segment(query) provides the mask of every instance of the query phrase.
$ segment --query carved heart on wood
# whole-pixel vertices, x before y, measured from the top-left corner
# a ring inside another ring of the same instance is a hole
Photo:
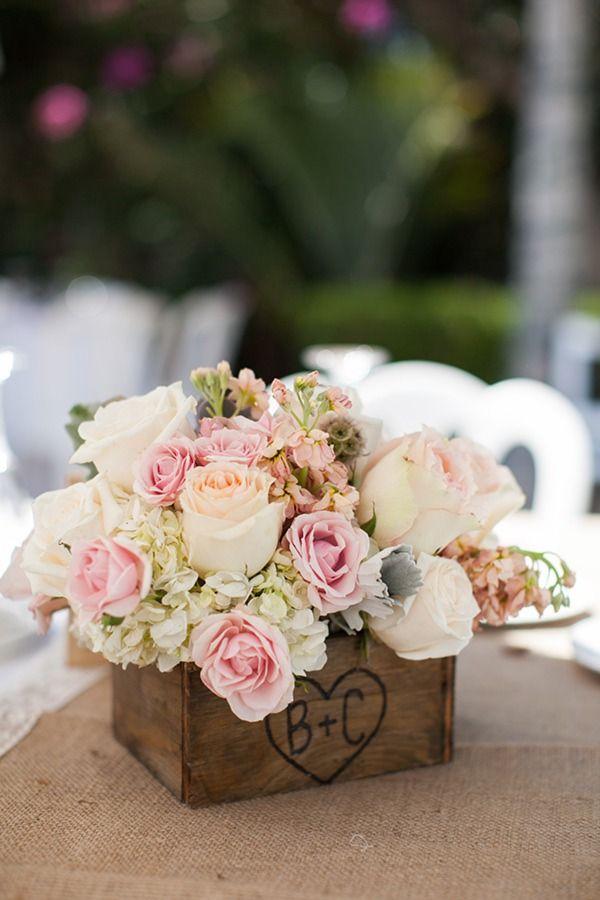
[[[331,783],[367,748],[378,732],[386,713],[386,689],[382,680],[373,671],[358,667],[346,671],[327,689],[313,677],[298,678],[302,686],[296,689],[294,701],[283,712],[266,718],[265,729],[270,744],[285,761],[306,776],[321,784]]]

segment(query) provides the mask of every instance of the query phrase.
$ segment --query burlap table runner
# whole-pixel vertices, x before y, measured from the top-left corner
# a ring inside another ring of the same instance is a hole
[[[175,900],[179,898],[444,898],[462,900],[486,898],[600,898],[600,679],[569,662],[504,651],[501,635],[480,635],[458,660],[456,755],[453,764],[236,804],[192,811],[182,807],[111,737],[109,684],[99,684],[61,711],[42,718],[35,730],[0,762],[0,897],[72,900]]]

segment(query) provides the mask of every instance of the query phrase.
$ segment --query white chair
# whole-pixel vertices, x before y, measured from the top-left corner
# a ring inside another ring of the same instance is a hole
[[[392,438],[416,430],[425,423],[447,435],[463,433],[467,424],[470,406],[476,401],[486,386],[485,382],[468,373],[444,364],[418,361],[408,361],[388,364],[380,367],[356,386],[365,414],[383,419],[385,433]]]
[[[0,291],[0,313],[3,320],[3,341],[16,348],[25,360],[24,370],[15,372],[7,385],[5,405],[8,439],[27,476],[30,489],[35,493],[62,484],[67,470],[72,445],[64,429],[69,408],[77,402],[102,401],[114,396],[142,393],[149,389],[149,364],[162,298],[136,287],[116,282],[103,282],[91,276],[74,280],[66,291],[39,303],[30,298]]]
[[[469,374],[445,365],[426,362],[401,362],[383,366],[357,386],[364,413],[383,419],[385,432],[391,437],[429,425],[448,435],[457,434],[470,437],[485,445],[502,461],[512,449],[523,446],[532,454],[535,470],[535,486],[532,505],[534,511],[542,516],[562,516],[566,518],[586,512],[589,508],[593,483],[593,450],[590,434],[579,412],[569,400],[548,385],[526,379],[512,379],[490,386]]]
[[[586,513],[590,509],[594,479],[594,456],[592,438],[584,419],[572,402],[555,389],[541,382],[523,378],[514,378],[486,387],[479,400],[472,408],[470,421],[464,433],[489,448],[498,459],[503,459],[515,447],[524,446],[532,455],[535,471],[535,483],[532,504],[533,511],[541,517],[570,517]]]
[[[248,307],[240,289],[230,286],[224,286],[212,290],[191,292],[181,302],[168,308],[163,315],[161,327],[167,337],[162,351],[165,356],[164,369],[161,380],[168,383],[178,380],[187,381],[191,370],[200,366],[215,366],[222,360],[233,360],[237,354],[248,315]]]

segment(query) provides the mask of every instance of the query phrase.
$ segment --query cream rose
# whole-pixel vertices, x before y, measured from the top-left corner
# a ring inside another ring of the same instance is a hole
[[[423,577],[423,585],[414,596],[409,598],[387,618],[370,620],[370,629],[380,640],[394,650],[399,657],[416,660],[457,655],[471,640],[473,620],[480,610],[474,598],[470,581],[460,564],[453,560],[421,553],[416,561]]]
[[[133,467],[138,458],[151,444],[165,442],[177,432],[187,437],[194,437],[193,431],[187,420],[188,414],[195,409],[196,401],[193,397],[185,397],[180,381],[167,387],[161,386],[147,394],[109,403],[98,410],[93,420],[83,423],[78,430],[84,442],[72,456],[70,463],[94,463],[100,473],[105,473],[110,480],[128,491],[132,490],[134,478]]]
[[[375,540],[382,547],[403,543],[410,544],[415,552],[435,553],[463,534],[477,530],[483,537],[506,514],[522,505],[524,497],[512,475],[506,467],[498,465],[488,451],[464,439],[448,439],[431,429],[394,440],[380,447],[369,460],[360,489],[361,498],[357,514],[359,522],[364,523],[376,514]]]
[[[275,551],[280,538],[283,523],[284,505],[280,503],[269,503],[269,490],[272,480],[270,476],[258,468],[223,462],[210,464],[190,470],[180,497],[183,531],[191,566],[202,576],[219,571],[242,572],[249,576],[256,574],[269,560]]]
[[[78,483],[63,489],[44,493],[37,498],[33,505],[34,528],[23,550],[22,567],[29,580],[33,594],[43,594],[53,597],[64,597],[70,559],[69,547],[76,539],[92,539],[102,536],[107,536],[123,521],[124,509],[116,498],[106,477],[99,475],[89,481]]]

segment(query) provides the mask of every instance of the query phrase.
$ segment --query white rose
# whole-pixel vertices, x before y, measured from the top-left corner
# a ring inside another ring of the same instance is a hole
[[[187,420],[188,414],[195,409],[196,401],[193,397],[185,397],[180,381],[167,387],[161,386],[147,394],[109,403],[98,410],[93,420],[80,424],[79,433],[84,442],[72,456],[70,463],[94,463],[100,473],[105,473],[110,480],[131,492],[134,478],[133,467],[139,455],[153,443],[165,441],[177,432],[193,438],[193,431]]]
[[[33,594],[41,593],[52,597],[64,595],[70,556],[68,548],[75,539],[93,539],[100,536],[108,536],[122,521],[125,509],[117,500],[106,477],[99,475],[89,481],[74,484],[66,488],[41,494],[33,503],[34,529],[23,550],[22,566],[29,580]]]
[[[189,470],[181,497],[183,533],[191,566],[203,577],[212,572],[241,572],[250,577],[262,569],[271,558],[279,542],[283,525],[284,505],[280,503],[269,503],[269,489],[273,479],[258,468],[223,462]]]
[[[456,655],[471,641],[473,620],[479,611],[468,576],[456,561],[421,553],[416,561],[425,581],[417,594],[409,598],[388,618],[370,620],[370,629],[384,643],[393,649],[399,657],[416,660]]]

